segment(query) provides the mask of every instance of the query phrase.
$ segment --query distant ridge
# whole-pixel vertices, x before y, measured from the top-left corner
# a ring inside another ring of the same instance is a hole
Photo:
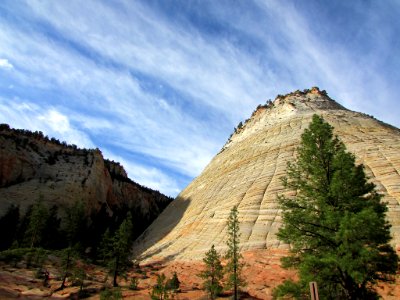
[[[31,204],[41,196],[48,206],[56,205],[62,208],[78,200],[83,200],[88,214],[92,214],[104,209],[110,215],[127,208],[136,212],[134,219],[136,236],[142,232],[160,213],[173,199],[159,192],[143,186],[129,179],[122,165],[116,162],[104,159],[99,149],[80,149],[75,145],[71,145],[43,135],[40,131],[32,132],[28,130],[12,129],[8,124],[0,124],[0,216],[2,216],[11,204],[19,205],[22,212]]]

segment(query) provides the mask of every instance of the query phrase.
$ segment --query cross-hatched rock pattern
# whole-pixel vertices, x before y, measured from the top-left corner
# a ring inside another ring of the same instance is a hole
[[[276,233],[281,224],[280,211],[277,202],[277,195],[290,195],[294,193],[283,188],[281,177],[285,175],[287,162],[294,160],[303,132],[309,125],[313,114],[319,114],[335,128],[335,132],[345,144],[348,150],[356,155],[357,163],[363,163],[367,174],[371,181],[375,183],[378,191],[384,195],[383,201],[387,202],[389,210],[387,216],[392,225],[393,245],[400,245],[400,130],[364,114],[348,110],[327,96],[326,92],[315,88],[303,92],[297,91],[284,96],[278,96],[273,102],[258,108],[242,127],[238,128],[221,150],[198,177],[189,184],[152,224],[135,243],[134,251],[144,259],[169,259],[200,260],[213,243],[218,251],[226,251],[225,242],[227,238],[227,219],[232,206],[238,205],[241,234],[240,243],[242,251],[263,248],[288,248],[276,238]]]

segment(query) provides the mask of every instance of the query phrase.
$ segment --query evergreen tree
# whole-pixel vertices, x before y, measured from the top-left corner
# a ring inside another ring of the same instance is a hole
[[[48,217],[48,212],[47,208],[43,203],[43,196],[40,196],[34,204],[29,218],[29,223],[25,235],[30,248],[32,248],[35,246],[40,245],[46,225]]]
[[[275,296],[278,297],[288,293],[299,298],[305,295],[310,281],[317,281],[321,299],[376,299],[377,295],[372,286],[378,280],[389,280],[396,271],[398,258],[393,249],[388,243],[391,239],[390,226],[385,219],[386,204],[381,202],[381,196],[374,189],[374,183],[368,183],[362,165],[355,165],[355,156],[347,152],[343,143],[333,136],[333,128],[320,117],[315,114],[309,127],[303,134],[296,163],[288,165],[287,176],[283,180],[284,186],[298,193],[293,197],[280,196],[278,200],[283,211],[282,216],[283,226],[279,229],[278,238],[291,246],[291,256],[283,260],[283,266],[297,268],[300,279],[299,283],[287,282],[275,291]]]
[[[59,289],[63,289],[67,278],[73,268],[75,264],[75,260],[79,255],[81,239],[80,238],[86,227],[86,220],[85,209],[83,201],[75,201],[72,206],[66,207],[65,211],[64,230],[66,233],[68,243],[68,247],[63,250],[62,257],[63,280]]]
[[[43,240],[42,244],[44,248],[49,249],[60,249],[65,247],[64,237],[60,231],[61,220],[58,216],[58,207],[54,204],[50,209],[48,213],[48,217],[46,223],[43,233]]]
[[[205,270],[201,272],[198,276],[204,280],[203,285],[208,294],[210,299],[215,299],[222,291],[222,286],[221,282],[223,278],[223,268],[221,264],[220,257],[218,253],[215,249],[214,245],[212,245],[211,250],[207,251],[203,260],[205,264]]]
[[[156,285],[154,285],[152,290],[150,294],[151,299],[154,300],[167,300],[169,299],[169,295],[168,290],[166,286],[166,276],[163,274],[157,274],[157,281]]]
[[[87,227],[87,219],[85,211],[85,206],[83,200],[76,200],[72,205],[65,208],[64,232],[65,230],[69,248],[70,247],[74,247],[78,248],[82,242],[83,233],[84,233]]]
[[[62,290],[66,287],[65,282],[66,284],[66,279],[71,275],[73,270],[76,265],[76,259],[78,255],[76,251],[73,247],[69,246],[61,251],[61,266],[60,266],[62,274],[62,282],[60,286],[56,291]]]
[[[166,286],[167,290],[173,291],[175,293],[179,292],[180,282],[176,272],[174,272],[172,278],[171,278],[167,281]]]
[[[241,273],[243,265],[240,260],[242,259],[239,249],[239,242],[240,234],[239,229],[238,210],[236,205],[231,210],[227,223],[228,231],[228,238],[227,242],[228,250],[225,257],[227,260],[226,271],[228,275],[227,284],[228,289],[233,289],[233,299],[238,300],[239,288],[245,285],[243,278],[241,277]]]
[[[114,236],[112,237],[109,230],[106,231],[103,237],[102,246],[102,253],[104,258],[108,263],[109,270],[113,273],[113,286],[116,287],[118,286],[117,282],[117,278],[120,271],[122,271],[128,262],[128,259],[131,252],[132,236],[132,220],[131,215],[129,212],[127,216],[119,227]]]

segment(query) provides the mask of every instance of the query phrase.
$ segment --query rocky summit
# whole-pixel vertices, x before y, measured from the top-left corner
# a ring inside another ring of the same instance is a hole
[[[165,259],[170,260],[200,260],[213,243],[218,251],[226,250],[227,228],[226,223],[230,210],[234,205],[238,205],[241,234],[241,251],[260,249],[284,249],[288,246],[283,244],[276,238],[276,233],[281,224],[280,212],[277,201],[277,195],[291,195],[282,185],[281,177],[285,175],[287,163],[294,160],[304,129],[308,127],[313,114],[319,114],[334,127],[335,133],[344,143],[349,151],[355,154],[357,163],[363,163],[367,175],[376,186],[379,193],[384,195],[383,201],[388,203],[387,217],[392,225],[393,245],[400,246],[400,130],[392,126],[379,121],[368,115],[348,110],[330,98],[325,91],[320,91],[317,87],[307,90],[294,92],[284,96],[279,95],[276,99],[258,107],[247,121],[239,125],[232,136],[199,176],[189,184],[140,237],[135,243],[134,251],[145,260]]]

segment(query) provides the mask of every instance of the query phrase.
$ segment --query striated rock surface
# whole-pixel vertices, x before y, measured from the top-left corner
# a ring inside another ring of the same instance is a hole
[[[277,195],[290,193],[283,188],[280,178],[285,175],[287,162],[294,160],[303,130],[308,127],[314,113],[321,115],[335,128],[335,132],[345,144],[348,150],[356,155],[357,163],[363,163],[370,180],[376,184],[378,191],[384,195],[383,201],[387,202],[389,210],[387,216],[392,225],[393,245],[400,245],[400,130],[364,114],[348,110],[327,96],[326,92],[315,88],[303,92],[297,91],[284,96],[278,96],[274,101],[258,108],[244,125],[238,127],[225,145],[198,177],[190,183],[141,236],[135,243],[135,251],[147,259],[167,259],[200,260],[211,245],[215,244],[217,250],[225,250],[226,232],[226,221],[232,206],[238,205],[241,233],[241,250],[248,250],[268,248],[284,248],[288,246],[280,243],[275,235],[281,224],[280,212],[276,202]]]
[[[12,204],[18,204],[23,212],[31,204],[41,196],[46,204],[50,206],[55,204],[60,207],[70,204],[77,200],[83,200],[86,205],[87,212],[92,213],[105,208],[111,216],[116,209],[126,207],[133,208],[137,213],[136,220],[141,220],[142,230],[150,224],[171,201],[172,199],[158,192],[142,186],[129,179],[123,167],[118,163],[104,159],[100,150],[94,150],[78,149],[75,145],[69,146],[65,142],[61,143],[53,138],[49,139],[40,132],[32,132],[25,130],[10,129],[8,125],[2,124],[0,128],[0,216],[4,214],[8,207]]]

